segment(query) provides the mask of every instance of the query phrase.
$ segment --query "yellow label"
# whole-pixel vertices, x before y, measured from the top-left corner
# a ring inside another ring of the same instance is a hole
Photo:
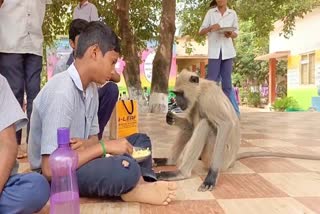
[[[300,65],[301,57],[300,55],[295,55],[297,56],[289,56],[288,59],[288,71],[292,69],[299,69]]]

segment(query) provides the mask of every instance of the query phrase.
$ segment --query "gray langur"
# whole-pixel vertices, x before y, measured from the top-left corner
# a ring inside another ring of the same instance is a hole
[[[185,115],[181,117],[174,113],[168,112],[166,120],[169,125],[176,125],[181,129],[173,146],[171,154],[168,159],[155,159],[156,164],[163,164],[170,165],[177,164],[177,171],[162,171],[157,174],[158,180],[178,180],[185,179],[191,176],[191,172],[200,157],[208,165],[208,172],[204,181],[197,191],[211,191],[216,184],[220,170],[226,170],[233,165],[235,161],[243,158],[267,156],[320,160],[319,156],[267,152],[250,152],[238,153],[240,146],[240,122],[232,105],[221,89],[215,82],[199,78],[195,73],[184,70],[178,75],[174,91],[176,98],[177,105],[184,111]]]

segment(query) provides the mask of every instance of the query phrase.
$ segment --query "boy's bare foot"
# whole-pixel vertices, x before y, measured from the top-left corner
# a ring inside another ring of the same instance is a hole
[[[176,195],[176,191],[177,187],[175,182],[157,181],[159,182],[138,184],[133,190],[128,193],[122,195],[121,197],[124,201],[129,202],[138,202],[151,204],[156,205],[168,205],[171,201],[175,199]]]

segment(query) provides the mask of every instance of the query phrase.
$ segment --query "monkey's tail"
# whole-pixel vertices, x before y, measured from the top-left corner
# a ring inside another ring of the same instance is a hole
[[[238,154],[237,156],[237,160],[254,157],[277,157],[288,158],[299,159],[316,160],[320,160],[320,154],[319,156],[313,155],[295,154],[285,153],[277,152],[261,151],[259,152],[243,152]]]

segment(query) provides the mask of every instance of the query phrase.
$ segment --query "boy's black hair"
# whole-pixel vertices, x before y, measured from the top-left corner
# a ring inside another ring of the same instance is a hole
[[[216,0],[214,0],[210,3],[209,7],[212,8],[217,6],[217,4]]]
[[[76,36],[80,35],[80,34],[88,24],[89,22],[85,20],[81,19],[76,19],[72,21],[69,26],[69,39],[73,41],[74,43],[75,41]]]
[[[84,55],[86,51],[90,46],[97,45],[100,49],[103,55],[107,52],[112,50],[118,53],[120,53],[120,41],[118,37],[111,28],[102,22],[98,21],[93,21],[88,24],[80,35],[77,48],[75,57],[78,58],[82,58]]]

